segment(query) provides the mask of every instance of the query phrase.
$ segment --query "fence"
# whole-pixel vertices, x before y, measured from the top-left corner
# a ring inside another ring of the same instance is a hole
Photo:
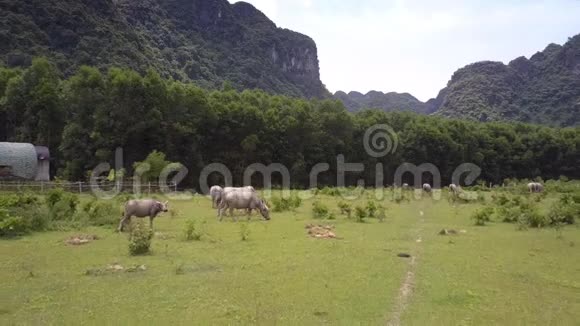
[[[93,190],[91,183],[87,182],[73,182],[51,181],[0,181],[0,191],[9,192],[27,191],[38,192],[45,192],[55,188],[59,188],[69,192],[80,193],[91,193]],[[133,193],[137,191],[142,194],[159,193],[163,192],[162,186],[158,183],[143,183],[139,184],[131,182],[118,182],[100,181],[93,186],[98,186],[100,190],[108,191],[116,188],[121,190],[123,192],[128,192]],[[184,190],[185,189],[180,189],[176,183],[170,183],[164,188],[175,192]]]

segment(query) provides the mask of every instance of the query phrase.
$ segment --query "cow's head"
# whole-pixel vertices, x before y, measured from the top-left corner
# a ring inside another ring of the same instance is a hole
[[[168,201],[163,202],[159,202],[159,200],[157,203],[159,211],[164,212],[168,212]]]
[[[265,220],[270,220],[269,211],[269,209],[265,202],[262,200],[260,200],[260,202],[259,209],[261,214]]]

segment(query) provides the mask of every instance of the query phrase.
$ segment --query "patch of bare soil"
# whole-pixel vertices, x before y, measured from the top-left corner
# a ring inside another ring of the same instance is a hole
[[[98,268],[90,269],[85,272],[85,275],[97,276],[100,275],[112,274],[122,272],[142,272],[147,270],[147,267],[144,265],[135,265],[128,267],[124,267],[118,263],[114,263],[109,265],[105,268]]]
[[[452,229],[442,229],[439,233],[439,235],[453,235],[464,234],[468,232],[465,230],[459,230],[459,231]]]
[[[71,245],[83,245],[95,240],[99,240],[99,237],[95,235],[75,235],[65,240],[65,243]]]
[[[319,225],[309,224],[304,227],[309,231],[307,231],[309,236],[315,238],[329,239],[333,239],[337,238],[337,237],[334,231],[334,226],[330,225]]]

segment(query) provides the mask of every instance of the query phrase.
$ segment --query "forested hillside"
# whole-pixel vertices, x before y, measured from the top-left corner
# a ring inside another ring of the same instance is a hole
[[[387,112],[394,111],[409,111],[425,114],[433,114],[446,117],[484,121],[517,121],[559,126],[575,126],[580,124],[580,35],[576,35],[563,45],[550,44],[544,51],[537,53],[530,58],[520,57],[506,65],[500,62],[485,61],[471,64],[456,71],[446,87],[440,91],[437,97],[424,103],[407,93],[385,93],[372,91],[364,95],[358,92],[336,92],[334,96],[343,102],[349,111],[355,112],[367,108],[376,108]]]
[[[348,113],[342,103],[336,100],[306,100],[268,94],[259,90],[236,91],[227,88],[217,91],[208,91],[190,83],[164,79],[151,70],[145,76],[128,69],[111,69],[105,75],[93,67],[83,67],[70,77],[61,81],[57,68],[45,59],[36,59],[30,67],[24,70],[0,68],[0,141],[20,141],[50,146],[59,175],[70,180],[81,180],[100,162],[112,162],[115,147],[124,148],[125,166],[131,174],[132,162],[143,160],[153,149],[165,152],[169,160],[183,163],[189,169],[188,184],[195,186],[200,170],[207,164],[214,162],[223,163],[231,169],[237,183],[241,182],[243,169],[253,163],[282,163],[290,170],[294,186],[307,187],[311,167],[320,162],[330,163],[332,170],[321,175],[321,184],[336,184],[336,155],[344,154],[347,162],[366,163],[367,173],[348,173],[348,183],[353,185],[360,176],[369,184],[374,184],[374,164],[384,162],[386,183],[391,183],[395,169],[403,162],[435,164],[442,171],[443,182],[447,182],[455,168],[466,161],[482,167],[482,179],[499,183],[505,178],[560,177],[580,178],[580,128],[553,128],[516,123],[480,123],[405,113],[387,113],[377,110],[362,111],[356,114]],[[395,153],[378,160],[366,154],[363,144],[363,136],[368,127],[384,122],[393,127],[398,134],[398,147]]]
[[[580,35],[576,35],[563,45],[549,44],[544,51],[537,53],[530,58],[520,57],[506,65],[500,62],[480,62],[469,65],[457,71],[436,99],[427,103],[437,115],[459,118],[466,118],[481,121],[512,120],[562,126],[571,126],[580,124]]]
[[[43,0],[0,0],[0,61],[9,67],[28,66],[35,55],[49,57],[66,77],[72,75],[80,65],[95,66],[105,72],[108,67],[130,68],[142,73],[151,68],[165,78],[194,82],[200,86],[211,89],[220,88],[225,80],[237,89],[248,89],[259,88],[273,93],[304,97],[320,97],[329,95],[320,79],[316,45],[310,37],[288,30],[279,28],[263,14],[248,3],[239,2],[232,5],[226,0]]]
[[[424,114],[430,114],[430,107],[413,96],[408,93],[398,93],[394,92],[384,93],[377,91],[371,91],[366,94],[354,91],[347,93],[339,91],[334,94],[334,97],[342,101],[348,111],[355,112],[369,108],[381,109],[386,112],[397,111],[407,111]]]

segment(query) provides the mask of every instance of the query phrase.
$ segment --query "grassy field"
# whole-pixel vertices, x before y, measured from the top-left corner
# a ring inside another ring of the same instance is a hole
[[[266,222],[254,215],[251,222],[217,221],[209,199],[200,196],[188,201],[169,202],[176,216],[165,215],[156,219],[151,255],[133,257],[129,255],[127,235],[104,228],[90,228],[77,231],[35,233],[15,239],[0,240],[0,325],[27,324],[181,324],[340,325],[383,325],[388,323],[407,325],[548,325],[580,325],[580,229],[575,226],[518,231],[514,224],[492,223],[482,227],[475,226],[470,217],[480,204],[451,205],[446,200],[434,201],[429,198],[398,204],[386,200],[387,218],[383,223],[369,218],[366,223],[358,223],[339,214],[337,197],[319,196],[318,200],[333,210],[337,220],[312,220],[312,200],[304,201],[296,211],[271,214],[273,220]],[[332,224],[339,239],[315,239],[308,236],[304,226],[309,223]],[[184,226],[190,217],[205,222],[205,234],[201,241],[185,241],[183,237]],[[147,270],[135,272],[108,272],[101,275],[86,275],[87,270],[105,268],[115,262],[123,266],[145,265]],[[81,246],[73,246],[63,243],[70,235],[81,234],[96,234],[100,239]],[[457,235],[444,236],[437,234],[443,227],[466,231]],[[244,225],[248,225],[248,241],[240,240]],[[545,209],[555,198],[551,195],[541,203]],[[398,253],[409,253],[413,258],[398,258]],[[364,204],[367,200],[360,200],[352,205]]]

